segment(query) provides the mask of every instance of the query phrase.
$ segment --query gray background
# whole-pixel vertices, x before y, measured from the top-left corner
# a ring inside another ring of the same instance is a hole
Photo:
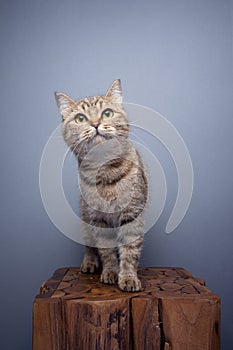
[[[222,349],[227,350],[233,347],[232,279],[233,225],[232,147],[233,108],[232,97],[233,88],[232,63],[232,2],[227,0],[83,1],[22,1],[8,1],[0,2],[1,68],[1,212],[0,259],[1,277],[0,348],[4,350],[31,350],[31,315],[33,299],[42,281],[48,278],[55,269],[63,266],[80,265],[84,248],[65,237],[53,226],[42,205],[38,182],[40,157],[48,137],[60,121],[53,94],[55,90],[68,92],[74,98],[103,93],[114,79],[122,78],[125,100],[153,108],[166,117],[178,130],[184,139],[191,155],[195,176],[195,187],[189,211],[177,229],[170,236],[163,233],[174,202],[177,189],[177,176],[173,162],[162,145],[147,135],[141,135],[160,161],[167,177],[168,191],[166,206],[158,222],[146,236],[141,262],[141,266],[182,266],[195,275],[205,279],[209,288],[222,298]],[[72,156],[66,164],[65,172],[71,181],[65,181],[66,191],[73,201],[76,195],[75,176],[75,166]]]

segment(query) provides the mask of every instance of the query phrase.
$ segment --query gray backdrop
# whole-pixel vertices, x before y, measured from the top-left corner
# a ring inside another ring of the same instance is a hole
[[[31,350],[31,316],[33,299],[43,280],[47,279],[56,268],[81,264],[83,247],[65,237],[53,226],[42,205],[39,189],[39,165],[42,152],[50,134],[61,121],[54,100],[54,91],[64,91],[76,98],[104,92],[114,79],[121,77],[125,100],[153,108],[166,117],[178,130],[184,139],[191,155],[195,177],[194,193],[190,207],[183,221],[171,235],[164,234],[165,227],[175,199],[177,188],[177,175],[173,162],[162,145],[143,134],[144,140],[159,159],[165,172],[168,184],[168,195],[165,208],[158,222],[146,236],[141,262],[141,266],[180,266],[205,279],[209,288],[222,298],[222,349],[229,350],[233,346],[232,279],[233,224],[232,185],[233,111],[232,94],[233,90],[232,63],[232,1],[224,0],[85,1],[62,1],[54,0],[22,1],[6,0],[0,2],[1,68],[1,213],[0,257],[1,277],[0,348],[4,350]],[[76,201],[75,164],[72,156],[66,164],[65,188],[72,201]]]

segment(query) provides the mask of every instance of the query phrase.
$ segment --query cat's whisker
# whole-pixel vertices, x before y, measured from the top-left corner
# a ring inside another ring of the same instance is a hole
[[[69,161],[70,163],[71,159],[72,155],[73,156],[74,151],[72,150],[69,154],[68,162]]]
[[[80,148],[81,143],[82,142],[78,140],[75,144],[73,148],[72,147],[72,151],[75,155],[76,153],[76,151],[79,146]]]
[[[129,126],[133,126],[137,125],[136,122],[137,124],[137,120],[133,121],[132,118],[128,123]]]

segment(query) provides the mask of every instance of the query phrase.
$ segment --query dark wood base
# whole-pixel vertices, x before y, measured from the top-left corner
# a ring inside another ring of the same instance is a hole
[[[186,270],[179,268],[139,268],[139,276],[142,282],[143,291],[134,293],[121,292],[117,285],[104,285],[99,282],[99,274],[82,274],[79,268],[63,268],[56,271],[52,277],[41,286],[40,294],[34,299],[33,318],[33,350],[164,350],[220,350],[220,298],[205,287],[204,281],[193,277]]]

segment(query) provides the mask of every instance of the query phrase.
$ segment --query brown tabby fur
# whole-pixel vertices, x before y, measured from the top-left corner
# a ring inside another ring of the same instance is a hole
[[[84,239],[86,244],[86,251],[81,269],[83,273],[93,273],[99,266],[99,257],[102,264],[101,282],[110,284],[118,282],[119,288],[124,291],[137,291],[141,289],[141,283],[137,276],[137,271],[144,233],[142,212],[146,204],[148,188],[143,163],[140,156],[128,138],[129,128],[127,115],[122,105],[122,93],[120,80],[115,80],[106,95],[86,98],[76,101],[62,93],[55,93],[57,103],[63,119],[62,130],[64,139],[76,156],[79,166],[79,172],[81,195],[81,207]],[[82,113],[81,122],[76,116]],[[106,160],[105,155],[111,155]],[[102,113],[107,110],[107,115]]]

